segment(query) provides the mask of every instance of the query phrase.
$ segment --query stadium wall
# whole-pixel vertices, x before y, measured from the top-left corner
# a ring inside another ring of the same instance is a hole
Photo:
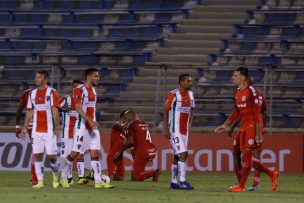
[[[189,142],[189,150],[188,171],[199,172],[228,172],[233,171],[233,166],[232,147],[233,139],[224,135],[210,135],[204,134],[202,135],[190,135]],[[264,139],[264,145],[261,158],[263,163],[264,163],[270,168],[277,168],[279,171],[289,173],[304,173],[304,135],[285,135],[266,135]],[[21,140],[16,138],[14,133],[0,133],[0,170],[17,171],[28,171],[30,167],[31,146],[28,140]],[[146,169],[159,168],[165,171],[169,171],[171,162],[173,157],[170,143],[161,135],[156,135],[152,137],[153,143],[158,147],[158,154],[154,161]],[[103,170],[106,170],[106,152],[109,146],[109,135],[102,135],[102,146],[101,159]],[[125,166],[127,171],[132,170],[132,157],[129,152],[124,153],[125,159]],[[85,156],[86,166],[90,166],[88,154]],[[45,167],[50,168],[49,162],[45,159]],[[61,147],[59,143],[57,147]]]

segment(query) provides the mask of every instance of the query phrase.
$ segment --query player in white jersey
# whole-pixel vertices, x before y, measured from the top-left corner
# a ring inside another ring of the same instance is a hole
[[[185,189],[190,190],[194,188],[186,180],[186,163],[188,154],[187,147],[188,143],[189,129],[191,125],[193,117],[193,110],[195,106],[194,98],[192,90],[190,91],[192,84],[192,80],[190,75],[186,74],[179,75],[179,89],[172,90],[168,93],[166,102],[164,106],[164,133],[166,138],[170,139],[170,141],[174,151],[174,159],[171,170],[171,181],[170,188],[175,189]],[[181,182],[178,185],[178,179]]]
[[[37,184],[32,187],[35,188],[44,188],[43,175],[43,160],[44,152],[46,152],[47,156],[51,163],[51,167],[53,171],[53,188],[59,188],[58,171],[59,165],[57,161],[57,140],[60,132],[59,125],[59,114],[58,116],[59,99],[57,91],[51,87],[47,86],[48,78],[48,72],[45,70],[41,70],[36,72],[35,79],[36,88],[31,91],[28,98],[26,116],[25,123],[22,129],[21,138],[25,138],[30,121],[33,117],[32,137],[33,141],[33,152],[35,156],[35,169],[38,180]]]
[[[68,172],[74,159],[75,159],[82,150],[90,149],[91,161],[91,166],[94,172],[95,188],[112,188],[113,186],[102,182],[101,177],[101,168],[99,160],[100,151],[101,147],[99,130],[99,126],[96,120],[96,105],[97,99],[96,92],[94,86],[98,85],[99,78],[99,74],[98,70],[94,68],[90,68],[85,71],[85,83],[75,88],[73,95],[75,100],[75,109],[79,115],[77,120],[75,132],[73,140],[72,152],[68,155],[62,170],[61,179],[61,185],[64,187],[69,187],[67,179]],[[83,145],[87,142],[87,146]]]
[[[74,134],[75,129],[75,125],[77,121],[78,114],[75,109],[75,103],[73,95],[73,90],[77,87],[82,84],[82,81],[78,80],[73,80],[71,84],[71,91],[69,95],[66,95],[61,97],[59,102],[60,106],[60,110],[62,111],[62,118],[63,126],[61,140],[61,145],[60,156],[65,159],[66,159],[69,154],[71,153]],[[89,181],[85,178],[84,177],[84,172],[85,168],[84,163],[84,151],[83,151],[78,155],[77,160],[77,170],[79,179],[77,183],[78,184],[87,184]],[[69,184],[73,184],[72,165],[68,174],[68,180]]]

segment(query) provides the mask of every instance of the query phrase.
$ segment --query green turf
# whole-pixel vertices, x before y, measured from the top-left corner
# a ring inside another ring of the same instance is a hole
[[[28,181],[28,173],[20,172],[0,172],[1,181],[0,182],[0,203],[15,203],[13,202],[23,203],[29,202],[33,203],[37,202],[42,203],[57,203],[80,202],[84,203],[89,202],[138,202],[142,203],[155,202],[181,202],[185,203],[192,202],[223,202],[227,203],[232,202],[242,203],[253,202],[264,203],[295,202],[299,203],[304,201],[304,174],[297,175],[281,174],[279,181],[280,186],[278,191],[272,193],[269,179],[263,175],[259,192],[229,193],[226,189],[234,183],[235,179],[232,173],[223,174],[207,173],[190,173],[186,176],[196,189],[192,191],[175,191],[168,189],[169,183],[169,173],[162,174],[160,182],[154,183],[150,181],[142,182],[132,182],[128,181],[120,182],[113,182],[115,189],[94,189],[93,183],[84,186],[74,185],[70,188],[64,189],[65,188],[53,189],[51,186],[51,174],[46,172],[45,179],[46,185],[44,189],[32,189]],[[247,185],[250,185],[252,178],[250,178]]]

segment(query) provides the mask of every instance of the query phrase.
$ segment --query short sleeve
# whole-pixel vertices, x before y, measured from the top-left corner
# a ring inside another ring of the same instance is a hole
[[[27,103],[26,108],[28,109],[32,109],[33,107],[31,99],[31,93],[29,93],[27,97]]]
[[[63,96],[62,96],[59,101],[59,106],[62,108],[64,108],[66,104],[66,98]]]
[[[54,90],[51,96],[51,106],[53,107],[57,107],[58,109],[59,105],[59,96],[57,91],[55,90]]]
[[[167,94],[167,98],[164,106],[165,109],[170,110],[172,108],[172,104],[175,96],[174,95],[172,92],[170,92]]]
[[[82,93],[82,89],[79,88],[75,88],[73,92],[73,96],[74,98],[75,104],[81,104]]]

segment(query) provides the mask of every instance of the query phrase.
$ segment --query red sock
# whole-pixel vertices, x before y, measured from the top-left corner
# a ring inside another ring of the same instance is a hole
[[[261,161],[255,158],[253,158],[253,164],[254,168],[260,171],[265,173],[266,174],[270,177],[274,176],[273,175],[273,171],[270,170],[265,166],[261,163]]]
[[[242,176],[241,173],[241,169],[234,169],[235,174],[237,178],[238,182],[240,182]]]
[[[149,172],[145,172],[138,174],[134,174],[134,177],[136,181],[143,181],[153,176],[155,172],[153,171],[147,171]]]
[[[34,166],[35,161],[35,157],[32,153],[31,160],[31,180],[33,185],[35,185],[39,182],[38,181],[35,170],[35,164]]]
[[[254,177],[253,186],[257,186],[259,184],[260,180],[260,172],[259,171],[255,171]]]
[[[245,151],[243,152],[242,169],[242,176],[239,184],[241,187],[245,187],[245,184],[248,177],[249,176],[252,165],[252,153],[249,151]]]

